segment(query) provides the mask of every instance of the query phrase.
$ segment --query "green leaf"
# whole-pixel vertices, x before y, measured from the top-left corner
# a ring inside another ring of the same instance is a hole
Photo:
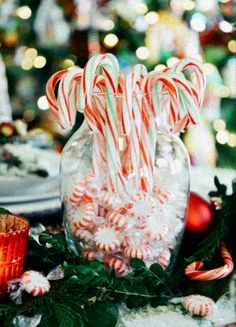
[[[11,212],[4,208],[0,207],[0,214],[13,214]]]
[[[146,268],[146,266],[144,262],[140,259],[136,258],[132,258],[130,261],[130,264],[131,268],[137,269],[142,268]]]
[[[99,326],[106,327],[115,327],[117,323],[119,313],[117,305],[111,302],[105,302],[103,303],[97,303],[93,306],[87,309],[87,313],[88,325],[90,327],[101,327]]]
[[[97,273],[97,275],[106,276],[106,270],[103,264],[98,261],[92,261],[89,266],[90,267],[94,270],[93,271]]]
[[[168,274],[163,270],[162,266],[156,263],[152,265],[151,264],[150,271],[152,271],[155,275],[158,279],[159,279],[166,289],[170,289],[172,286],[172,281]]]

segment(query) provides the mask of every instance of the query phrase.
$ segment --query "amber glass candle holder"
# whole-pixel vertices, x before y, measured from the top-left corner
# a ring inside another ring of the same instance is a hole
[[[7,291],[7,282],[12,279],[17,278],[21,275],[23,269],[26,253],[28,240],[29,224],[28,220],[22,217],[10,214],[0,214],[0,299],[5,298]]]

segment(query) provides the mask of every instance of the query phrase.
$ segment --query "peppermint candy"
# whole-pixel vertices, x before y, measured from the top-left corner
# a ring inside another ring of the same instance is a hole
[[[191,295],[186,297],[185,297],[183,301],[183,304],[187,311],[188,311],[193,314],[201,316],[206,316],[212,313],[215,307],[215,302],[211,299],[208,297],[200,295]]]
[[[89,244],[92,244],[93,242],[93,236],[88,230],[84,229],[78,229],[75,231],[75,235],[81,240]]]
[[[105,226],[103,227],[99,227],[95,233],[94,236],[95,242],[97,247],[102,250],[106,252],[111,252],[116,250],[120,247],[122,239],[122,237],[120,233],[113,227],[109,227]]]
[[[150,254],[150,248],[148,245],[144,244],[138,244],[136,245],[129,245],[124,249],[124,253],[126,257],[130,259],[132,258],[136,258],[143,259],[141,260],[147,259]]]
[[[169,249],[164,249],[166,250],[163,250],[160,254],[158,258],[158,262],[165,270],[168,266],[170,261],[171,254]]]
[[[25,272],[21,275],[20,279],[23,285],[23,290],[25,290],[25,291],[33,296],[40,296],[48,293],[50,289],[50,284],[46,277],[42,275],[42,274],[36,271],[30,270]]]
[[[85,249],[81,251],[83,252],[82,253],[85,259],[85,260],[90,261],[95,260],[96,258],[95,252],[93,250]]]
[[[110,269],[114,269],[118,276],[125,277],[128,273],[128,268],[127,264],[123,261],[117,258],[113,258],[109,261],[109,265]]]
[[[85,200],[87,201],[83,201],[77,209],[75,213],[74,219],[75,223],[75,227],[80,228],[84,228],[90,225],[93,220],[94,219],[96,214],[94,206],[92,201],[90,200]]]
[[[108,213],[106,218],[107,218],[110,223],[114,225],[119,229],[121,230],[125,230],[127,226],[127,222],[124,216],[120,213],[113,211],[112,211]]]
[[[159,220],[158,220],[154,217],[150,218],[152,219],[146,219],[146,221],[142,223],[140,228],[142,229],[146,236],[153,240],[163,240],[165,236],[168,232],[168,225],[163,222]]]
[[[85,185],[82,183],[81,183],[77,185],[74,189],[72,193],[69,198],[69,199],[72,203],[76,203],[81,201],[84,195],[85,191]]]

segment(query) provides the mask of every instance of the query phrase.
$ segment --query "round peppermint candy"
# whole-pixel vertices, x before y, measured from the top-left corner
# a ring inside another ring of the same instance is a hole
[[[215,302],[212,299],[205,296],[199,295],[191,295],[184,298],[183,304],[187,311],[188,311],[193,314],[201,316],[206,316],[213,312],[215,306]]]
[[[111,252],[116,250],[120,247],[122,239],[121,235],[114,227],[104,226],[98,228],[94,235],[95,242],[98,248],[106,252]]]
[[[22,282],[23,286],[23,288],[25,291],[33,296],[40,296],[45,294],[49,292],[50,288],[50,284],[46,277],[42,275],[42,274],[36,271],[30,270],[23,273],[20,278]]]

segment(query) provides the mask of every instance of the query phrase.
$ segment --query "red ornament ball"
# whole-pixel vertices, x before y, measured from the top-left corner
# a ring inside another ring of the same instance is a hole
[[[207,201],[197,194],[193,192],[190,193],[190,194],[188,211],[186,225],[186,231],[190,233],[200,233],[205,232],[208,230],[212,223],[213,215],[213,209],[211,204],[207,202]]]

